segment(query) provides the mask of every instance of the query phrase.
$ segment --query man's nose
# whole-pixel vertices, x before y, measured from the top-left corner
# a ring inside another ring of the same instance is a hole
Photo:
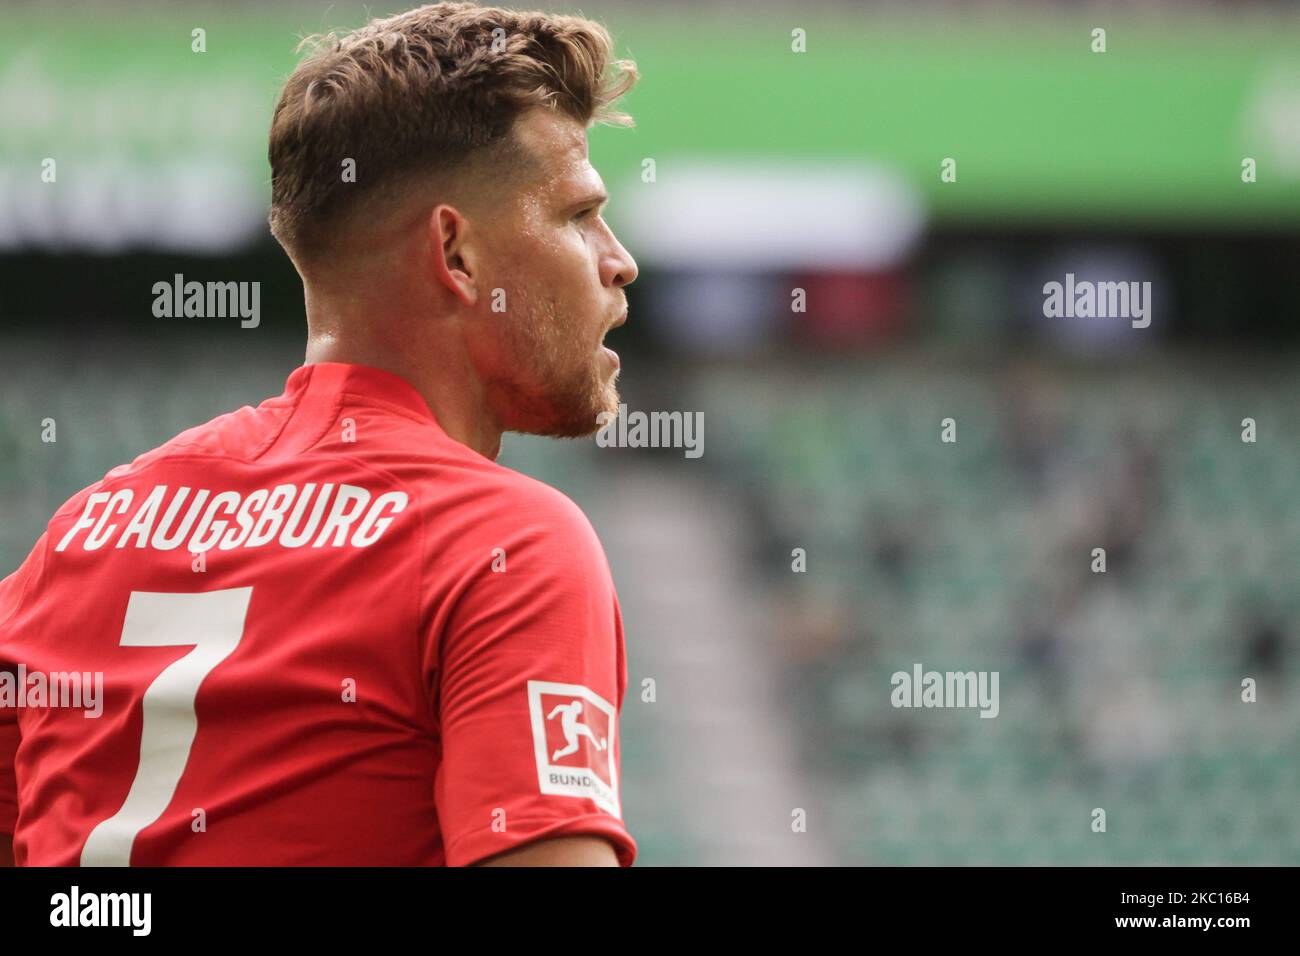
[[[639,271],[636,262],[611,231],[610,235],[611,247],[602,264],[602,283],[614,287],[623,287],[635,281]]]

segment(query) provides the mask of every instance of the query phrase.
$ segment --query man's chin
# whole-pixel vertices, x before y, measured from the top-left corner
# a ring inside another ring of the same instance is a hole
[[[571,404],[565,408],[553,406],[550,414],[508,430],[516,432],[554,438],[582,438],[592,436],[602,428],[610,415],[618,415],[620,397],[612,381],[606,387],[603,395],[598,400]]]
[[[617,416],[619,409],[619,397],[616,391],[611,396],[606,398],[603,404],[597,402],[584,416],[572,418],[570,426],[560,437],[581,438],[590,437],[599,431],[612,416]]]

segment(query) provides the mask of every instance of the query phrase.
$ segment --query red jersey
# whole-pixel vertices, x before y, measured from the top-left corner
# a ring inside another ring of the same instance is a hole
[[[416,389],[395,374],[354,364],[322,363],[294,370],[282,395],[215,419],[110,472],[59,509],[26,562],[0,585],[0,829],[14,833],[15,861],[24,865],[464,865],[540,838],[589,833],[611,840],[621,865],[631,865],[637,847],[620,819],[618,716],[627,682],[620,611],[603,549],[582,511],[560,492],[493,462],[446,436]]]

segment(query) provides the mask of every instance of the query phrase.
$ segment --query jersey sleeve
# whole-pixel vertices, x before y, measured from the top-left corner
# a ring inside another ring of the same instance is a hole
[[[607,560],[587,517],[568,499],[553,491],[554,497],[509,509],[510,524],[474,537],[476,558],[467,569],[463,587],[440,628],[435,700],[443,756],[434,785],[447,865],[467,865],[536,840],[577,834],[598,835],[611,841],[621,866],[631,866],[637,847],[622,821],[619,787],[619,715],[626,678],[621,618]]]
[[[0,833],[13,835],[16,825],[18,811],[17,786],[14,764],[20,738],[16,708],[0,705]],[[0,582],[0,650],[8,645],[13,625],[23,606],[24,597],[33,586],[42,566],[47,537],[43,534],[21,568]],[[0,670],[12,669],[16,662],[5,659],[4,653],[0,651]]]
[[[15,830],[17,818],[17,790],[14,769],[14,761],[19,741],[19,734],[14,712],[12,708],[0,708],[0,834],[12,835]]]

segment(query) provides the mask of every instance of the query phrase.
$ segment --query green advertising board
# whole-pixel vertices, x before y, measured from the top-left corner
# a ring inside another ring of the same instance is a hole
[[[905,18],[822,11],[745,15],[675,6],[656,12],[621,7],[591,11],[612,29],[620,54],[637,60],[642,78],[625,103],[637,121],[635,129],[601,128],[591,134],[593,160],[611,184],[635,180],[650,157],[660,182],[686,163],[866,161],[889,168],[910,183],[934,225],[1026,223],[1293,227],[1300,215],[1300,26],[1277,15],[1137,20],[1109,12],[1064,18],[1010,8]],[[142,7],[142,16],[48,7],[0,13],[0,246],[44,241],[224,248],[262,234],[269,179],[264,143],[271,110],[303,34],[364,23],[365,12],[335,4],[268,11],[252,7]],[[617,194],[609,216],[619,221]]]

